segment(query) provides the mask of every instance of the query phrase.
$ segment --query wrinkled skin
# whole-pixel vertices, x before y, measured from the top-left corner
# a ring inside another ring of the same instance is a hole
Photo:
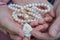
[[[0,7],[0,24],[4,26],[4,27],[9,30],[6,31],[10,31],[14,33],[12,34],[17,34],[21,37],[24,37],[24,32],[18,27],[21,27],[21,25],[17,24],[12,18],[11,14],[11,10],[8,9],[7,5],[3,5],[1,6]],[[3,11],[4,9],[4,13]]]
[[[0,2],[2,2],[7,4],[10,0],[0,0]]]
[[[28,40],[28,38],[24,37],[24,33],[23,32],[19,27],[21,27],[21,25],[17,23],[12,19],[11,15],[12,11],[8,9],[6,5],[2,6],[0,6],[0,13],[1,17],[0,15],[0,21],[1,25],[2,25],[10,31],[14,32],[14,33],[18,35],[15,35],[11,33],[10,36],[15,40],[21,40],[22,36],[23,37],[25,38],[22,40]],[[40,19],[39,22],[40,24],[43,23],[43,25],[39,25],[37,20],[37,22],[32,22],[31,25],[34,26],[37,24],[38,26],[31,31],[31,34],[35,37],[39,39],[41,38],[42,39],[48,39],[46,38],[51,39],[53,38],[51,37],[50,37],[48,33],[43,33],[39,32],[42,30],[46,30],[48,27],[48,23],[45,22],[48,22],[54,18],[52,17],[55,17],[53,10],[53,6],[46,0],[45,1],[39,0],[40,1],[36,0],[32,0],[34,1],[30,0],[33,2],[31,2],[28,0],[28,3],[26,3],[22,0],[13,0],[14,3],[21,5],[25,5],[29,3],[37,2],[41,2],[49,4],[51,7],[51,11],[49,13],[50,16],[47,15],[47,17],[44,17],[44,21],[40,22],[42,21]],[[5,10],[4,12],[2,11]],[[50,19],[49,20],[49,18],[50,18]],[[39,28],[39,29],[38,30],[38,28]]]
[[[53,12],[53,6],[46,0],[45,1],[43,0],[43,1],[42,0],[31,0],[29,1],[29,0],[27,0],[28,2],[24,1],[24,0],[13,0],[14,3],[24,6],[25,5],[30,3],[37,3],[37,2],[40,3],[41,2],[49,4],[51,6],[51,11],[49,12],[49,15],[48,14],[46,14],[46,17],[44,17],[44,20],[41,21],[40,19],[39,21],[33,22],[29,24],[33,26],[36,26],[36,28],[33,29],[31,32],[32,35],[37,38],[39,39],[41,38],[41,39],[47,39],[48,36],[48,39],[52,39],[52,37],[49,36],[48,33],[42,33],[40,32],[41,30],[46,30],[48,27],[49,24],[45,22],[49,22],[49,21],[52,21],[54,16],[55,17],[54,12]],[[46,35],[46,37],[45,38],[43,37],[44,36]],[[44,14],[42,14],[44,16]],[[42,24],[41,26],[40,24]],[[36,26],[37,24],[38,26]],[[26,40],[28,40],[28,38]],[[50,16],[49,16],[50,15]]]
[[[40,38],[44,39],[49,40],[49,39],[54,40],[60,37],[60,20],[59,22],[60,18],[60,0],[56,0],[54,4],[54,10],[56,14],[56,18],[50,27],[48,32],[47,33],[43,33],[36,31],[35,32],[33,30],[32,33],[34,32],[33,36],[34,35],[36,38],[40,39]]]

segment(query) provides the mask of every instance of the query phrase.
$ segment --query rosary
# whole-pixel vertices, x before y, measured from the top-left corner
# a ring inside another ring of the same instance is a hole
[[[50,5],[42,3],[31,3],[33,4],[24,5],[26,6],[21,6],[16,4],[12,4],[8,5],[9,8],[13,10],[12,17],[14,20],[21,24],[23,24],[23,29],[22,29],[24,32],[26,37],[30,37],[32,35],[30,33],[33,29],[31,25],[29,23],[36,21],[38,21],[38,19],[43,19],[42,15],[39,13],[46,13],[50,12],[50,8],[51,10]]]

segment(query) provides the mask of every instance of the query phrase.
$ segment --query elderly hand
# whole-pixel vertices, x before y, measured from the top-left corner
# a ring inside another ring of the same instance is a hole
[[[51,26],[49,32],[50,35],[56,38],[59,38],[60,36],[60,0],[56,0],[54,4],[56,14],[56,18],[54,22]]]
[[[12,18],[11,14],[11,10],[8,9],[7,5],[4,5],[0,6],[0,24],[6,28],[7,29],[9,29],[6,31],[10,31],[14,34],[16,34],[20,36],[20,37],[24,37],[24,33],[21,29],[22,26],[14,21]]]
[[[6,4],[11,0],[0,0],[0,2],[2,2]]]
[[[30,23],[32,26],[36,26],[37,27],[35,28],[31,31],[31,34],[35,37],[39,39],[49,39],[47,38],[51,39],[53,38],[49,38],[51,37],[47,34],[49,33],[41,33],[40,30],[46,30],[47,29],[49,24],[47,24],[53,20],[53,17],[55,17],[53,10],[53,6],[46,0],[41,1],[43,0],[29,0],[31,1],[27,0],[23,1],[24,0],[20,1],[22,0],[11,0],[15,3],[21,5],[25,5],[31,3],[45,3],[50,5],[51,7],[51,12],[50,10],[49,14],[47,14],[44,18],[44,20],[42,20]],[[42,14],[43,16],[45,15],[43,14]],[[37,26],[35,25],[39,25]],[[43,25],[40,25],[41,24]]]
[[[38,27],[34,28],[31,32],[31,34],[35,37],[39,39],[43,39],[46,40],[44,39],[48,40],[51,39],[49,40],[56,39],[50,36],[52,35],[49,35],[49,32],[45,32],[47,33],[43,32],[42,34],[41,30],[44,30],[48,28],[48,23],[46,23],[42,25],[38,25]],[[49,16],[56,17],[53,15],[55,15],[53,10],[53,6],[47,1],[45,2],[43,2],[49,4],[51,6],[51,10],[49,14],[51,15]],[[49,19],[47,18],[49,17],[45,18],[43,19]],[[48,21],[49,23],[49,20]]]

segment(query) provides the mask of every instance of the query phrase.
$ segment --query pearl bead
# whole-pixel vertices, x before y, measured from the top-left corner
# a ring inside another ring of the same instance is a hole
[[[38,7],[39,6],[42,4],[38,3]]]
[[[37,19],[34,19],[35,22]]]
[[[36,6],[39,4],[35,3],[35,7]]]
[[[50,9],[51,9],[49,5],[43,3],[39,4],[41,3],[32,3],[34,4],[30,4],[25,6],[21,6],[16,4],[12,4],[8,5],[9,8],[13,10],[15,10],[12,15],[13,18],[17,21],[22,23],[26,22],[24,23],[28,22],[32,22],[37,20],[35,19],[42,19],[42,16],[39,14],[36,13],[41,12],[45,12],[45,13],[50,11]],[[30,14],[31,15],[36,18],[29,20],[22,20],[17,17],[20,16],[21,16],[25,18],[26,19],[28,19]],[[46,6],[48,8],[44,10],[38,8],[37,6]],[[28,14],[24,14],[24,9],[25,9],[29,10]],[[30,7],[32,8],[29,8]],[[18,8],[19,8],[19,9],[18,10]],[[22,13],[21,14],[21,12],[22,12]],[[17,14],[18,14],[18,15],[17,16]]]
[[[49,11],[47,10],[45,10],[45,13]]]
[[[41,12],[45,12],[45,10],[41,10]]]
[[[28,20],[26,21],[30,22],[32,21]]]
[[[25,19],[30,17],[26,14],[24,16]]]
[[[47,4],[44,4],[44,6],[47,6]]]
[[[45,3],[41,3],[42,7],[44,4]]]
[[[32,4],[32,6],[35,6],[35,4]]]
[[[51,8],[49,6],[48,11],[49,12]]]
[[[35,16],[35,14],[32,15]]]
[[[40,11],[41,13],[41,9],[37,9]]]
[[[19,18],[18,22],[20,23],[21,21]]]
[[[26,5],[26,7],[29,7],[29,5]]]
[[[24,21],[25,20],[21,20],[22,24]]]
[[[32,4],[29,4],[29,6],[32,6]]]
[[[31,20],[32,23],[34,20]]]

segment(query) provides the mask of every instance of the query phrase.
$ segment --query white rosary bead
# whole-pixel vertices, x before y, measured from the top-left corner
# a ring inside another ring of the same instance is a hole
[[[45,12],[45,10],[41,10],[41,12]]]
[[[39,6],[42,4],[38,3],[38,7]]]
[[[49,6],[48,11],[49,12],[51,8]]]
[[[44,6],[44,3],[41,3],[42,6]]]
[[[33,4],[29,4],[29,7],[33,6],[31,5]]]
[[[42,19],[44,18],[40,15],[42,14],[37,14],[40,12],[44,12],[45,13],[49,12],[51,8],[50,7],[49,5],[43,3],[39,4],[41,3],[32,3],[34,4],[30,4],[25,6],[21,6],[16,4],[11,4],[7,6],[11,9],[14,10],[13,14],[12,15],[13,19],[18,22],[22,24],[23,24],[23,30],[25,34],[26,37],[30,37],[31,36],[30,31],[32,31],[32,29],[31,25],[28,24],[28,23],[36,21],[38,21],[38,19]],[[44,6],[48,8],[44,10],[45,9],[40,9],[36,6]],[[24,20],[19,18],[20,16],[24,18]],[[29,11],[27,12],[23,11],[26,10],[25,9]],[[33,17],[30,19],[28,18]],[[24,14],[24,12],[25,12],[25,13]],[[19,16],[19,17],[18,18],[18,16]]]
[[[29,8],[27,8],[27,10],[31,11],[35,11],[33,9]]]
[[[26,5],[26,7],[29,7],[29,5]]]
[[[28,20],[26,21],[30,22],[32,21]]]
[[[37,19],[34,19],[35,22]]]
[[[15,4],[16,7],[21,7],[19,5]]]
[[[45,13],[49,12],[47,11],[49,10],[45,10]]]
[[[25,20],[21,20],[21,23],[25,22],[23,21]]]
[[[34,16],[38,18],[40,16],[36,15]]]
[[[32,22],[35,20],[30,20]]]
[[[34,4],[33,2],[32,7],[36,5]]]
[[[44,4],[44,6],[47,6],[47,4]]]
[[[35,6],[39,6],[37,5],[39,4],[35,3],[34,2]]]
[[[20,21],[22,20],[18,20],[18,23],[22,22]]]
[[[25,14],[22,16],[26,19],[30,17],[26,14]]]
[[[15,12],[15,14],[12,15],[15,20],[18,21],[19,18],[18,18],[18,16],[21,16],[24,17],[24,19],[26,19],[29,18],[29,15],[31,15],[34,16],[36,19],[42,19],[42,16],[38,14],[35,14],[38,13],[40,11],[40,12],[45,12],[46,13],[50,11],[51,8],[50,8],[50,6],[46,4],[43,3],[40,4],[40,3],[33,3],[33,4],[30,4],[25,6],[21,6],[16,4],[10,4],[9,7],[10,8],[17,11],[17,12]],[[28,12],[29,15],[26,14],[21,14],[21,13],[19,13],[19,14],[17,12],[25,12],[23,11],[25,9],[29,10],[30,12]],[[37,6],[46,6],[48,8],[44,10],[42,9],[37,8]],[[28,21],[28,22],[32,22],[33,20],[23,20],[23,21],[19,20],[20,22],[27,22]],[[31,7],[30,9],[29,7]],[[18,8],[20,8],[18,9]],[[18,14],[18,15],[17,14]]]
[[[23,14],[18,14],[18,16],[23,16]]]
[[[19,9],[16,11],[20,12],[22,10]]]

